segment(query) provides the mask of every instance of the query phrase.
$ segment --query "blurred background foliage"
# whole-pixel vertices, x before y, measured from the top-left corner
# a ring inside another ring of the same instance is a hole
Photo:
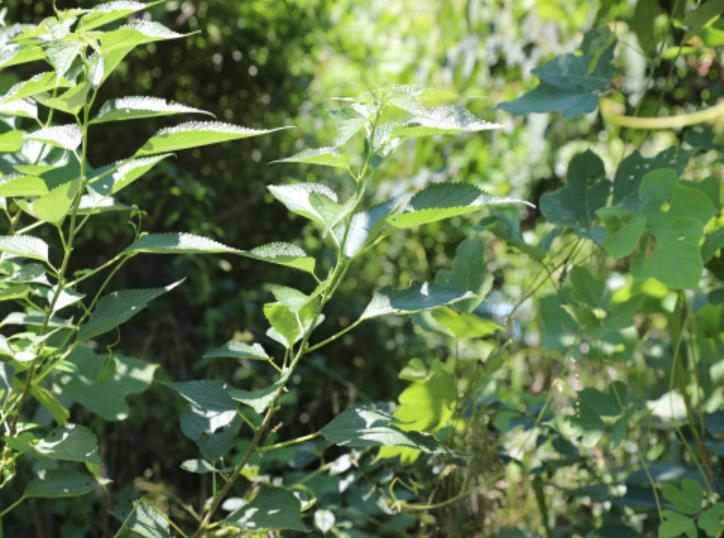
[[[149,231],[187,231],[210,236],[240,248],[298,238],[303,220],[291,218],[266,192],[265,185],[295,178],[339,184],[333,173],[270,162],[305,148],[330,144],[333,137],[328,112],[337,96],[352,96],[387,84],[418,84],[449,91],[483,119],[504,123],[503,129],[476,136],[426,139],[406,144],[379,173],[373,198],[380,201],[440,181],[465,181],[538,204],[541,194],[559,188],[572,156],[589,147],[603,159],[610,177],[623,156],[635,148],[649,156],[699,131],[647,133],[605,124],[598,112],[567,122],[550,113],[515,119],[494,107],[537,85],[529,71],[557,54],[576,51],[585,30],[610,22],[619,40],[616,62],[620,73],[612,93],[632,115],[662,116],[713,104],[724,94],[721,42],[678,53],[676,47],[686,36],[680,22],[696,1],[428,0],[169,0],[150,9],[154,19],[189,37],[133,53],[102,96],[155,95],[211,111],[221,120],[252,127],[297,126],[274,135],[183,153],[125,191],[122,200],[143,209],[142,225]],[[654,506],[644,478],[636,477],[640,497],[611,507],[604,491],[588,484],[595,478],[613,486],[629,477],[622,469],[636,457],[637,438],[613,457],[597,448],[584,453],[553,431],[538,437],[532,450],[528,433],[553,386],[560,408],[572,407],[577,383],[594,386],[607,366],[594,362],[578,369],[567,360],[570,343],[564,340],[551,283],[537,290],[537,301],[524,301],[543,271],[525,253],[511,249],[486,230],[490,222],[465,218],[393,236],[362,263],[330,308],[328,333],[361,311],[373,287],[432,279],[438,270],[450,268],[458,244],[467,237],[484,238],[485,271],[493,278],[488,313],[499,320],[516,306],[515,340],[504,343],[487,340],[456,343],[422,334],[412,323],[394,320],[368,324],[327,348],[301,369],[282,419],[288,437],[313,431],[355,401],[394,401],[407,384],[397,376],[411,358],[446,361],[453,355],[465,358],[457,373],[478,379],[483,402],[461,428],[449,429],[475,457],[459,470],[435,469],[450,498],[476,484],[488,484],[487,490],[423,516],[386,516],[367,501],[348,499],[347,513],[333,504],[338,520],[348,516],[373,536],[434,535],[561,536],[635,536],[653,533],[656,520],[647,520],[635,530],[625,524],[635,507]],[[184,257],[132,264],[117,278],[117,288],[162,285],[185,275],[184,286],[123,327],[121,351],[162,365],[161,379],[216,377],[251,386],[264,383],[264,373],[250,364],[198,363],[205,350],[233,336],[264,341],[261,306],[269,296],[263,285],[272,280],[294,285],[294,275],[239,259]],[[182,459],[195,450],[166,417],[179,414],[183,404],[158,387],[132,400],[130,420],[119,424],[97,423],[118,497],[147,494],[172,499],[174,491],[199,492],[199,484],[177,468]],[[152,121],[135,125],[132,140],[124,124],[95,133],[90,163],[99,165],[128,155],[137,142],[160,127]],[[651,399],[666,370],[650,357],[615,366],[643,400]],[[535,208],[508,213],[530,243],[564,254],[569,245],[552,235]],[[94,265],[108,256],[104,246],[126,242],[131,234],[112,216],[85,237],[86,264]],[[651,459],[662,453],[660,473],[677,467],[669,431],[653,429],[643,434]],[[5,3],[6,21],[35,21],[52,13],[52,2],[15,0]],[[60,535],[72,537],[98,523],[69,499],[73,507]],[[689,170],[698,179],[721,172],[718,149],[700,153]],[[369,482],[389,480],[384,465],[367,459],[359,462]],[[654,290],[647,300],[654,333],[667,308]],[[497,444],[520,454],[521,465],[506,464]],[[721,328],[718,310],[701,318],[701,325]],[[426,468],[422,465],[410,469],[411,490]],[[97,3],[57,0],[58,9]],[[625,347],[630,357],[643,352],[634,340]],[[553,529],[542,523],[541,514],[552,514]],[[319,239],[304,232],[308,248]],[[579,531],[597,526],[598,535]],[[544,490],[549,503],[541,508]]]

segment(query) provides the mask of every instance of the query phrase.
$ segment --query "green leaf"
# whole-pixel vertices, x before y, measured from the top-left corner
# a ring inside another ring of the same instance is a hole
[[[56,423],[60,425],[66,424],[69,418],[70,413],[67,407],[61,403],[55,395],[45,388],[39,385],[33,385],[30,390],[30,392],[33,397],[51,416]]]
[[[73,38],[75,36],[70,36],[69,38],[58,41],[51,42],[45,49],[45,55],[48,62],[54,68],[58,79],[62,78],[68,71],[76,58],[81,53],[85,46],[83,42]]]
[[[300,532],[310,532],[300,519],[301,503],[290,491],[281,488],[262,486],[258,494],[249,502],[226,518],[226,522],[237,526],[247,531],[259,531],[265,529],[287,529]]]
[[[170,529],[170,524],[166,516],[159,511],[151,502],[145,499],[134,501],[131,509],[116,509],[111,511],[112,515],[122,522],[122,526],[116,534],[122,530],[128,530],[134,537],[151,538],[166,538],[171,536]]]
[[[628,256],[635,250],[638,245],[640,240],[646,229],[646,219],[640,216],[634,215],[629,211],[618,207],[605,207],[600,209],[595,213],[604,221],[606,228],[606,234],[604,238],[603,245],[608,254],[615,258],[622,258]]]
[[[0,102],[0,115],[3,115],[19,117],[38,120],[38,112],[36,103],[30,99],[19,99],[17,100],[13,100],[9,102]]]
[[[693,152],[677,146],[672,146],[650,158],[645,158],[636,150],[626,157],[620,164],[614,176],[613,183],[613,205],[622,207],[630,210],[634,213],[639,213],[642,202],[639,197],[639,190],[642,179],[648,172],[660,168],[670,168],[679,176],[683,173]]]
[[[541,67],[531,70],[541,81],[537,87],[515,100],[499,104],[498,108],[505,110],[513,114],[519,115],[561,111],[566,118],[575,118],[594,111],[598,105],[598,94],[609,86],[615,72],[611,64],[616,39],[606,27],[600,27],[587,32],[582,45],[582,55],[564,54],[557,57]]]
[[[21,99],[35,96],[42,93],[51,91],[57,88],[66,88],[71,85],[66,79],[58,79],[55,73],[51,71],[40,73],[24,81],[19,82],[10,88],[0,99],[0,103],[4,104]]]
[[[97,488],[108,484],[110,480],[94,477],[85,473],[71,470],[60,469],[40,470],[37,478],[28,483],[23,494],[23,498],[62,498],[80,496],[88,494]]]
[[[211,411],[227,411],[236,409],[236,404],[230,397],[227,392],[229,385],[219,380],[198,380],[194,381],[175,383],[164,383],[164,385],[175,391],[186,400],[194,406],[200,409]]]
[[[532,204],[516,199],[495,197],[470,184],[460,183],[443,183],[429,186],[412,197],[405,213],[390,215],[386,220],[394,227],[405,229],[454,217],[477,211],[484,206],[499,204],[521,203],[528,205]]]
[[[298,269],[309,273],[314,274],[315,264],[315,259],[307,255],[305,251],[296,245],[284,242],[274,242],[255,247],[244,256],[254,259]]]
[[[403,123],[395,127],[392,131],[392,136],[403,137],[409,137],[446,134],[457,134],[465,132],[476,132],[485,130],[500,129],[502,125],[481,120],[465,108],[455,105],[447,106],[417,107],[411,117]]]
[[[187,122],[176,126],[162,129],[156,133],[137,151],[136,156],[142,156],[172,152],[185,149],[199,147],[211,144],[263,135],[271,133],[285,128],[263,129],[253,129],[220,122]]]
[[[678,488],[671,484],[662,484],[661,491],[664,497],[673,505],[677,512],[689,515],[694,515],[699,513],[704,497],[704,492],[701,485],[695,480],[684,478],[681,482],[681,489]]]
[[[115,194],[131,184],[141,177],[161,161],[173,155],[169,153],[149,157],[120,161],[114,164],[102,168],[95,171],[90,183],[97,192],[106,195]]]
[[[43,60],[44,56],[43,49],[39,46],[34,46],[10,44],[6,43],[0,51],[0,69],[4,69],[13,66]]]
[[[204,359],[228,358],[239,359],[262,360],[270,360],[269,356],[261,345],[256,343],[250,345],[240,341],[235,340],[231,340],[223,346],[214,349],[208,352],[204,355]]]
[[[492,285],[492,277],[486,269],[485,254],[485,244],[479,237],[475,236],[464,240],[457,246],[451,269],[444,269],[437,272],[435,276],[435,283],[453,288],[470,291],[475,294],[475,298],[457,305],[456,309],[470,312],[477,307]]]
[[[80,187],[80,180],[76,179],[65,183],[54,188],[46,194],[36,199],[32,204],[32,212],[37,219],[57,225],[60,225],[69,212]]]
[[[577,235],[585,237],[591,237],[593,232],[593,224],[596,219],[596,211],[605,205],[611,189],[611,183],[606,177],[604,165],[600,158],[589,150],[576,156],[570,162],[567,173],[567,181],[564,186],[553,192],[548,192],[543,195],[540,202],[541,211],[549,223],[571,226]]]
[[[74,401],[108,421],[119,421],[128,418],[130,410],[125,400],[129,395],[143,392],[149,388],[154,378],[154,373],[158,366],[130,357],[115,354],[110,356],[112,364],[110,377],[101,380],[103,367],[107,364],[103,356],[96,354],[87,347],[80,346],[75,349],[64,363],[64,372],[59,381],[59,395]]]
[[[82,139],[82,134],[80,129],[76,123],[42,128],[30,133],[25,136],[26,139],[41,142],[52,146],[70,150],[75,150],[81,145]]]
[[[103,56],[107,56],[111,53],[122,51],[124,56],[139,45],[160,41],[182,38],[185,34],[180,34],[173,31],[161,24],[153,21],[142,20],[138,19],[131,22],[116,29],[99,34],[100,51]]]
[[[432,436],[415,432],[403,431],[397,427],[398,420],[384,412],[373,408],[355,407],[344,411],[321,429],[322,435],[329,441],[340,446],[355,448],[361,448],[373,446],[396,446],[414,448],[426,452],[432,452],[436,450],[438,445]]]
[[[276,382],[264,389],[252,391],[249,391],[228,387],[227,392],[232,399],[250,407],[258,414],[262,415],[274,400],[277,393],[286,383],[292,370],[286,370]]]
[[[642,179],[639,190],[639,197],[643,202],[642,212],[647,215],[666,215],[670,220],[678,217],[687,218],[694,218],[704,225],[716,214],[716,209],[708,195],[697,188],[692,188],[679,181],[676,172],[667,168],[650,171]]]
[[[264,305],[264,314],[271,326],[271,328],[267,331],[267,335],[288,349],[292,347],[311,327],[315,320],[316,309],[314,305],[310,304],[302,308],[298,312],[294,312],[282,303],[269,303]],[[322,321],[320,317],[316,322]]]
[[[232,253],[237,254],[241,252],[237,249],[233,248],[211,239],[187,233],[160,233],[158,234],[149,234],[141,237],[135,241],[123,251],[127,253],[175,254],[193,254]]]
[[[623,410],[613,395],[608,393],[605,393],[594,388],[585,388],[578,393],[579,405],[584,406],[597,415],[604,417],[614,417],[620,415]]]
[[[77,115],[86,103],[88,94],[91,88],[91,84],[87,82],[73,86],[65,92],[57,96],[53,96],[50,94],[41,94],[35,97],[39,103],[47,107],[62,111],[70,115]]]
[[[99,124],[109,122],[166,116],[178,114],[202,114],[213,116],[210,112],[177,103],[167,101],[161,98],[141,96],[130,96],[106,101],[92,120],[90,124]]]
[[[0,251],[18,257],[38,260],[49,264],[48,253],[49,248],[47,243],[41,239],[28,235],[17,235],[13,236],[0,236]]]
[[[80,18],[79,26],[86,31],[101,27],[118,20],[123,19],[134,13],[147,8],[148,6],[142,2],[126,0],[117,0],[106,2],[89,9],[85,10],[85,14]]]
[[[373,207],[365,211],[358,212],[352,217],[344,248],[345,255],[350,258],[356,254],[366,245],[370,244],[377,238],[384,227],[386,217],[392,212],[396,205],[396,201],[393,199]]]
[[[19,151],[23,145],[25,132],[18,130],[11,130],[0,134],[0,152],[5,153],[11,153]]]
[[[307,149],[289,157],[273,161],[271,163],[293,163],[312,164],[346,169],[349,168],[349,159],[335,147],[322,147],[320,148],[313,148]]]
[[[305,217],[323,226],[326,225],[325,219],[315,206],[311,198],[313,194],[321,195],[333,202],[337,202],[337,195],[330,189],[322,184],[310,183],[302,183],[290,185],[271,185],[267,187],[273,196],[283,204],[292,212]]]
[[[442,307],[422,314],[425,323],[422,328],[430,328],[457,339],[476,339],[491,335],[497,332],[505,329],[505,327],[489,319],[482,318],[473,313],[461,313],[450,307]]]
[[[706,532],[707,536],[716,537],[720,535],[724,518],[724,502],[718,502],[702,512],[698,519],[698,524],[700,528]]]
[[[387,288],[376,292],[360,317],[361,320],[387,315],[401,315],[413,313],[455,303],[459,301],[471,298],[475,296],[470,292],[429,283],[425,283],[414,285],[406,289],[393,289]]]
[[[292,312],[296,314],[300,312],[313,298],[300,291],[290,287],[273,284],[268,286],[277,301],[287,307]]]
[[[78,341],[85,341],[103,334],[115,328],[140,312],[153,299],[168,292],[182,282],[178,281],[162,288],[124,290],[110,293],[101,298],[85,324],[81,326],[78,332]]]
[[[95,434],[83,426],[72,424],[67,424],[53,430],[36,443],[33,448],[35,452],[47,458],[64,461],[73,461],[84,462],[100,466],[101,460],[98,454],[98,443]]]
[[[569,281],[573,289],[573,298],[578,302],[585,304],[594,308],[603,307],[604,296],[606,289],[606,281],[602,278],[597,278],[592,275],[588,269],[582,266],[576,266],[569,272]]]
[[[684,533],[689,538],[697,538],[698,532],[694,521],[688,517],[669,510],[662,510],[663,520],[658,529],[658,537],[665,538],[677,537]]]

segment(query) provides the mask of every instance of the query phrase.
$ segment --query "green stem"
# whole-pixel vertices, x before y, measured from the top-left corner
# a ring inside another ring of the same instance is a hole
[[[314,439],[320,436],[322,432],[318,431],[313,433],[290,440],[278,443],[272,445],[268,445],[258,448],[257,452],[263,453],[303,443]]]

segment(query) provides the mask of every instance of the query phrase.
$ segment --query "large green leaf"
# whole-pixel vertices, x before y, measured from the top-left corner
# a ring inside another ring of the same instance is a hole
[[[597,217],[596,211],[605,205],[611,189],[611,183],[606,177],[603,162],[593,151],[588,150],[583,153],[576,155],[569,164],[566,185],[553,192],[548,192],[543,195],[540,202],[541,210],[547,221],[551,223],[571,226],[576,234],[587,237],[591,237],[593,230],[593,224]]]
[[[17,235],[13,236],[0,236],[0,251],[18,257],[38,260],[49,264],[48,253],[49,248],[47,243],[41,239],[28,235]]]
[[[161,98],[142,96],[130,96],[106,101],[90,123],[97,124],[116,121],[130,120],[179,114],[204,114],[214,116],[210,112],[177,103],[167,101]]]
[[[98,443],[95,434],[84,426],[73,424],[67,424],[51,431],[36,443],[33,447],[34,451],[43,456],[52,459],[66,461],[77,461],[100,465],[101,461],[98,452]]]
[[[238,526],[246,531],[253,532],[262,530],[287,529],[300,532],[310,532],[300,519],[301,504],[291,491],[281,488],[262,486],[258,494],[249,502],[226,518],[226,522]]]
[[[187,233],[160,233],[158,234],[149,234],[141,237],[128,246],[124,252],[131,253],[169,254],[216,253],[232,253],[237,254],[241,252],[237,249],[233,248],[211,239]]]
[[[522,115],[533,113],[562,112],[565,117],[578,117],[594,111],[598,105],[598,94],[607,88],[616,72],[611,64],[616,39],[607,27],[600,27],[589,31],[584,38],[581,55],[565,54],[557,57],[541,67],[531,70],[540,80],[540,85],[515,100],[499,104],[498,107],[513,114]]]
[[[482,207],[495,204],[528,203],[517,199],[493,196],[470,184],[460,183],[444,183],[429,186],[413,196],[408,205],[407,211],[400,214],[395,213],[386,218],[392,226],[405,229],[454,217],[477,211]]]
[[[81,145],[82,139],[82,134],[80,128],[75,124],[68,124],[66,125],[52,126],[39,129],[26,135],[25,139],[41,142],[52,146],[70,150],[75,150]]]
[[[683,514],[693,515],[698,513],[701,509],[704,498],[704,492],[700,483],[694,480],[688,478],[684,478],[681,483],[681,490],[672,484],[666,484],[662,485],[661,490],[662,494],[668,501],[672,503],[677,511]]]
[[[32,212],[37,219],[57,225],[61,224],[70,211],[80,187],[80,179],[75,179],[60,185],[52,189],[48,193],[37,198],[32,204]]]
[[[132,536],[146,538],[166,538],[171,536],[169,521],[151,502],[145,499],[141,499],[137,501],[134,501],[132,507],[125,509],[117,509],[110,511],[118,520],[122,522],[122,529],[132,533]]]
[[[387,315],[401,315],[413,313],[455,303],[467,299],[473,298],[474,294],[470,292],[429,283],[425,283],[414,285],[406,289],[393,289],[387,288],[376,292],[360,317],[362,320]]]
[[[214,411],[224,411],[236,409],[236,405],[227,392],[229,385],[223,381],[217,380],[196,380],[194,381],[171,383],[163,383],[168,387],[175,391],[186,400],[197,408]]]
[[[88,474],[72,470],[58,469],[40,470],[37,478],[28,483],[23,494],[23,498],[60,498],[80,496],[88,494],[97,488],[108,484],[110,481],[106,479],[96,478]]]
[[[124,290],[110,293],[101,298],[85,324],[81,326],[78,332],[78,341],[85,341],[105,333],[115,328],[140,312],[152,300],[166,293],[179,285],[181,281],[176,282],[161,288]]]
[[[58,380],[60,395],[74,401],[108,421],[117,421],[126,419],[129,415],[130,409],[125,400],[130,395],[142,392],[149,388],[153,380],[158,364],[151,364],[134,358],[116,354],[104,357],[96,354],[89,348],[81,346],[74,350],[64,363],[64,371]],[[104,375],[104,370],[111,370],[111,375]]]
[[[361,448],[373,446],[385,446],[406,447],[418,449],[424,452],[432,452],[436,450],[438,445],[433,437],[416,432],[400,430],[398,426],[399,421],[390,415],[374,408],[355,407],[344,411],[321,429],[322,435],[329,441],[340,446],[355,448]]]
[[[683,533],[688,538],[697,538],[698,534],[696,525],[692,519],[686,516],[670,510],[663,510],[662,515],[663,519],[658,529],[658,534],[659,538],[667,538],[680,537]]]
[[[161,161],[173,155],[169,153],[147,157],[118,162],[113,165],[109,165],[95,171],[90,180],[93,189],[97,192],[104,195],[115,194],[141,177]]]
[[[262,129],[253,129],[220,122],[187,122],[177,126],[161,129],[150,138],[138,151],[136,155],[141,156],[171,152],[223,142],[268,134],[286,128]]]

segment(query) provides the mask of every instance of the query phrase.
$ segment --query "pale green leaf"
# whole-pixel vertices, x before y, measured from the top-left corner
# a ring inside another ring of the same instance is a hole
[[[38,111],[36,103],[30,99],[18,99],[16,100],[12,100],[8,102],[0,102],[0,115],[4,115],[34,119],[38,119]]]
[[[452,308],[448,307],[443,307],[422,314],[425,323],[422,328],[430,328],[457,339],[474,339],[492,335],[499,331],[505,330],[505,327],[489,319],[483,318],[473,313],[459,312]]]
[[[176,282],[161,288],[124,290],[110,293],[101,298],[85,324],[81,326],[78,332],[78,341],[85,341],[105,333],[115,328],[140,312],[152,300],[176,287],[181,281]]]
[[[79,26],[86,30],[91,30],[128,17],[130,15],[144,9],[148,6],[142,2],[126,0],[117,0],[100,4],[85,11],[85,13],[80,19]]]
[[[505,197],[495,197],[470,184],[460,183],[444,183],[430,186],[416,194],[410,201],[406,212],[399,214],[394,214],[387,217],[387,221],[393,226],[404,229],[439,221],[477,211],[482,207],[490,205],[501,204],[519,203],[532,205],[524,201]]]
[[[74,61],[82,51],[85,45],[82,41],[73,39],[65,39],[58,41],[52,41],[45,49],[45,55],[48,62],[55,70],[57,78],[63,77],[71,67]]]
[[[15,236],[0,236],[0,251],[17,257],[33,259],[48,263],[48,244],[41,239],[28,235],[17,235]]]
[[[25,138],[29,140],[33,140],[64,149],[73,150],[77,149],[81,145],[82,139],[82,134],[80,128],[75,124],[67,124],[42,128],[30,133],[26,134]]]
[[[273,161],[273,163],[294,163],[311,164],[348,169],[350,160],[335,147],[322,147],[320,148],[313,148],[307,149],[289,157]]]
[[[475,132],[485,130],[500,129],[502,125],[481,120],[465,108],[455,105],[448,106],[420,107],[413,113],[412,117],[392,130],[392,136],[405,137],[446,134],[456,134],[466,132]]]
[[[214,116],[210,112],[177,103],[167,101],[161,98],[141,96],[130,96],[106,101],[90,123],[95,124],[117,121],[130,120],[179,114],[204,114]]]
[[[387,216],[394,210],[397,202],[393,199],[364,211],[359,212],[353,215],[344,247],[344,252],[347,257],[351,258],[361,250],[364,246],[369,244],[377,238],[385,225]]]
[[[187,122],[176,126],[162,129],[156,133],[138,150],[137,155],[141,156],[171,152],[234,140],[263,135],[277,131],[285,128],[263,129],[253,129],[220,122]]]
[[[95,478],[88,474],[73,470],[59,469],[39,470],[38,477],[29,482],[26,487],[23,494],[23,498],[62,498],[80,496],[90,493],[97,488],[108,484],[110,480],[99,478]]]
[[[59,427],[50,432],[37,442],[33,447],[34,451],[43,456],[54,460],[84,462],[100,466],[101,462],[98,452],[98,443],[95,434],[86,427],[74,424],[66,424],[65,426]]]
[[[85,104],[91,87],[90,83],[83,83],[72,87],[63,93],[55,97],[49,94],[41,94],[35,97],[38,102],[43,105],[66,113],[72,115],[78,114]]]
[[[65,183],[56,187],[46,194],[39,197],[32,204],[32,213],[38,219],[52,224],[59,225],[68,214],[80,187],[80,180],[76,179]]]
[[[171,536],[170,529],[170,524],[166,516],[159,511],[151,502],[145,499],[134,501],[131,509],[118,509],[110,512],[123,523],[121,529],[131,533],[133,537],[150,538],[167,538]]]
[[[0,69],[4,69],[13,66],[38,61],[44,59],[43,49],[39,46],[33,46],[10,44],[5,44],[0,51]]]
[[[129,253],[172,254],[181,254],[204,253],[208,254],[217,253],[227,253],[238,254],[242,252],[237,249],[233,248],[211,239],[200,236],[187,233],[160,233],[156,234],[149,234],[141,237],[135,241],[123,251]]]
[[[269,356],[261,345],[257,343],[249,344],[235,340],[231,340],[224,345],[208,352],[204,355],[204,359],[230,358],[235,359],[266,360],[270,360]]]
[[[313,194],[324,196],[334,203],[338,201],[337,195],[330,189],[324,185],[315,183],[300,183],[289,185],[269,185],[268,189],[274,197],[287,207],[291,212],[301,215],[321,225],[325,225],[325,220],[320,212],[315,206],[311,198]]]
[[[425,283],[414,285],[406,289],[384,289],[375,293],[372,299],[359,318],[363,320],[386,315],[403,315],[455,303],[462,300],[473,298],[474,294],[470,292],[429,283]]]
[[[97,192],[104,194],[115,194],[131,184],[141,177],[161,161],[173,155],[174,154],[167,153],[144,158],[132,159],[125,161],[120,161],[114,164],[102,168],[96,171],[90,181],[90,183]]]
[[[158,22],[143,20],[135,20],[116,29],[102,33],[99,37],[101,53],[105,56],[112,52],[123,51],[124,55],[140,45],[159,41],[182,38],[186,36],[173,31]]]
[[[302,308],[308,304],[312,298],[298,290],[285,286],[273,284],[269,286],[269,287],[276,300],[288,308],[291,312],[296,313],[300,312]]]
[[[274,242],[255,247],[244,256],[254,259],[298,269],[309,273],[314,274],[315,264],[315,259],[307,255],[305,251],[296,245],[284,242]]]
[[[0,103],[6,104],[16,100],[34,96],[41,93],[48,92],[56,88],[66,88],[71,85],[66,79],[58,79],[54,72],[44,72],[36,75],[11,87],[0,99]]]
[[[662,510],[663,519],[658,529],[658,534],[659,538],[669,538],[678,537],[685,533],[687,538],[697,538],[698,532],[695,524],[693,520],[686,516],[670,510]]]
[[[250,532],[265,529],[287,529],[300,532],[308,532],[307,528],[300,519],[301,503],[290,491],[280,488],[263,486],[258,494],[249,502],[226,518],[226,522],[232,524]]]

